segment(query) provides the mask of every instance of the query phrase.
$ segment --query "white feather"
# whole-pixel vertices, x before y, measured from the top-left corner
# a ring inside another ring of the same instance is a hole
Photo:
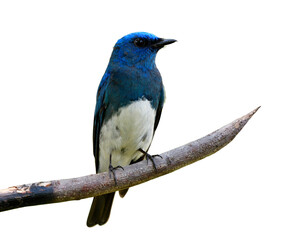
[[[113,167],[120,166],[128,166],[132,160],[136,160],[143,154],[137,150],[142,148],[145,152],[150,145],[153,137],[154,126],[156,111],[152,107],[149,101],[145,99],[141,99],[121,108],[120,108],[118,112],[109,119],[101,128],[100,134],[99,155],[99,172],[109,171],[109,160],[111,155]]]

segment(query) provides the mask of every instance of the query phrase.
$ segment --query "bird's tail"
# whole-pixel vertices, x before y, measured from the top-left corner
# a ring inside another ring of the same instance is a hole
[[[88,227],[92,227],[96,225],[97,224],[101,225],[105,224],[108,220],[109,218],[112,205],[115,193],[114,191],[113,193],[111,193],[95,197],[94,198],[91,207],[88,217],[87,221],[87,225]]]

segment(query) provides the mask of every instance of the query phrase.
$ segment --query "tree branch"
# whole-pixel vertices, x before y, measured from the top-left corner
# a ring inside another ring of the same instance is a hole
[[[10,187],[6,189],[0,190],[0,211],[4,211],[22,207],[29,206],[52,203],[83,199],[116,191],[131,187],[172,172],[176,170],[206,157],[218,151],[232,141],[258,109],[257,109],[202,138],[164,153],[159,157],[155,157],[155,161],[157,168],[156,172],[151,162],[150,164],[145,160],[116,171],[117,186],[113,178],[108,172],[96,174],[75,178],[33,183]]]

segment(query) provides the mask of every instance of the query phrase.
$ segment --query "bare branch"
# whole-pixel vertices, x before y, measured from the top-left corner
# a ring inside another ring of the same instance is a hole
[[[259,108],[257,109],[202,138],[182,146],[161,154],[161,158],[156,156],[155,161],[157,168],[156,172],[151,162],[148,165],[146,160],[126,167],[122,170],[116,170],[117,186],[112,176],[107,172],[69,179],[56,180],[45,182],[40,182],[10,187],[6,189],[0,190],[0,211],[4,211],[21,207],[83,199],[131,187],[172,172],[176,170],[206,157],[218,151],[232,141],[234,138]]]

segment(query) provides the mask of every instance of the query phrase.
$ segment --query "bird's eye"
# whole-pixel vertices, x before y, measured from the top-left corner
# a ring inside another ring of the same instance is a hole
[[[134,41],[134,45],[141,48],[146,46],[147,45],[147,41],[144,39],[140,38],[136,38]]]

